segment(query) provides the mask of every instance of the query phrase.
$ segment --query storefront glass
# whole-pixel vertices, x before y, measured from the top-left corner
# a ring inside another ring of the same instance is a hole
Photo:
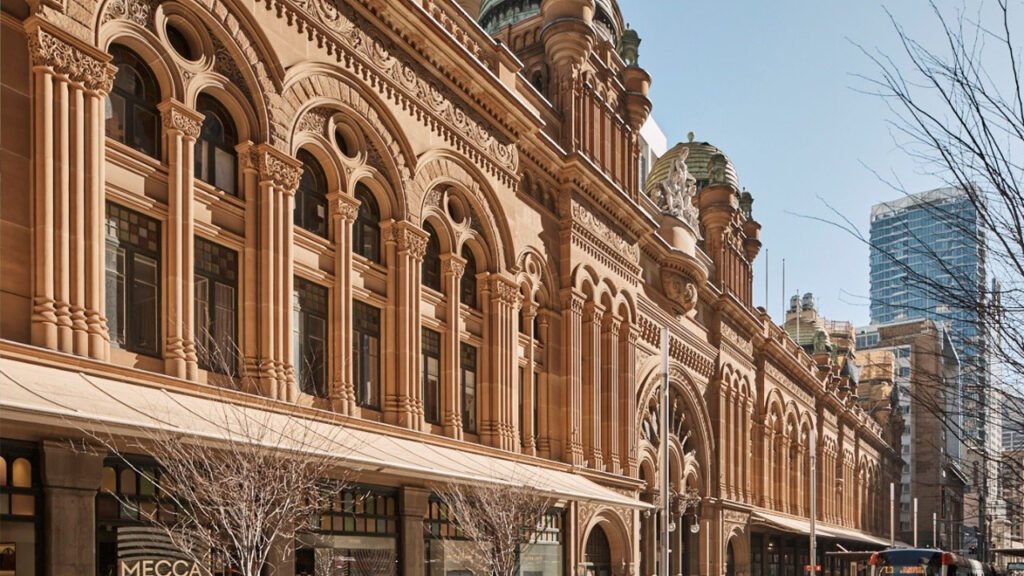
[[[299,535],[296,547],[295,564],[296,576],[317,576],[324,574],[343,576],[395,576],[398,571],[398,495],[395,489],[372,487],[350,487],[330,492],[327,497],[327,505],[320,517],[320,525],[318,531]]]
[[[41,515],[40,479],[37,452],[33,444],[1,439],[0,444],[0,576],[35,576],[41,573],[39,558],[41,549],[38,545]]]

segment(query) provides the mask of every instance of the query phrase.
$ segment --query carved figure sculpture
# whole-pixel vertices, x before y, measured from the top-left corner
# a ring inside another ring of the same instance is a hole
[[[727,183],[726,175],[727,159],[723,154],[719,153],[711,157],[708,164],[708,179],[710,184],[723,184]]]
[[[697,192],[696,187],[696,180],[689,171],[685,162],[690,150],[684,148],[681,154],[673,160],[670,172],[667,178],[655,186],[652,192],[652,199],[658,206],[662,213],[676,217],[688,224],[699,238],[699,211],[693,203],[693,199]]]

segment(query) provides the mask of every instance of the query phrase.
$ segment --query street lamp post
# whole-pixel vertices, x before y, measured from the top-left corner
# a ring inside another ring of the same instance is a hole
[[[662,576],[669,576],[670,540],[669,536],[670,512],[670,487],[671,477],[669,467],[669,444],[668,440],[669,426],[669,340],[669,328],[664,328],[662,334],[662,368],[663,382],[661,400],[661,423],[662,481],[662,510],[660,563]]]

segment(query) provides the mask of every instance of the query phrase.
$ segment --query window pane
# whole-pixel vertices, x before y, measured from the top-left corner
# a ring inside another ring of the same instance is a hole
[[[133,264],[132,300],[133,304],[132,316],[135,328],[134,333],[130,336],[133,340],[132,344],[142,350],[156,352],[159,326],[158,317],[158,273],[156,260],[136,253]]]
[[[209,364],[210,354],[210,319],[209,306],[210,300],[209,281],[205,278],[196,274],[195,281],[195,320],[194,333],[200,364],[205,367]]]
[[[235,154],[231,151],[219,147],[214,150],[214,160],[216,168],[215,185],[230,194],[235,195],[236,193],[235,179],[236,175],[236,159]]]
[[[213,339],[220,359],[227,366],[223,366],[229,373],[233,373],[235,366],[234,360],[237,356],[236,331],[235,325],[237,315],[235,289],[218,281],[216,285],[216,304]]]
[[[209,143],[201,139],[195,143],[194,156],[194,176],[205,182],[211,183],[209,175]]]
[[[111,93],[107,98],[106,102],[105,121],[105,128],[106,136],[123,143],[125,142],[125,101],[119,94]]]
[[[108,242],[106,252],[106,313],[111,342],[119,346],[125,346],[125,333],[124,314],[126,298],[125,287],[125,256],[124,251],[112,245]]]
[[[134,111],[134,142],[131,144],[138,150],[154,157],[157,155],[157,141],[159,133],[157,117],[155,113],[147,107],[135,106]]]

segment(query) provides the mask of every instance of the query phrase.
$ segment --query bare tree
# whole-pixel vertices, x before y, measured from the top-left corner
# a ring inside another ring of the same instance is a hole
[[[544,521],[552,505],[552,499],[541,490],[529,487],[524,483],[514,480],[506,484],[479,484],[449,483],[437,494],[447,508],[449,516],[465,540],[444,540],[444,554],[474,574],[493,576],[518,576],[521,561],[543,533]]]
[[[203,410],[182,404],[190,419],[170,426],[149,426],[118,435],[92,428],[86,431],[92,440],[154,486],[159,505],[147,511],[130,497],[112,493],[122,506],[139,508],[139,517],[164,534],[181,555],[205,573],[247,576],[272,576],[275,567],[268,563],[277,548],[277,560],[289,559],[296,534],[317,528],[322,504],[330,499],[329,491],[343,491],[346,475],[336,467],[346,451],[343,431],[338,425],[312,421],[290,414],[268,399],[213,387],[215,402],[203,403]],[[253,390],[257,387],[241,378],[224,378],[242,390]],[[155,460],[155,466],[141,466],[133,455],[143,453]],[[229,355],[212,354],[223,364]],[[224,363],[221,373],[230,374],[232,368]],[[157,408],[153,417],[161,418]]]
[[[915,40],[895,19],[891,18],[901,49],[896,55],[864,50],[876,67],[876,74],[862,77],[868,84],[867,92],[885,99],[891,112],[890,128],[898,146],[918,163],[919,169],[968,199],[969,211],[941,194],[916,204],[942,226],[964,236],[981,238],[980,256],[989,276],[977,282],[958,262],[949,261],[928,237],[919,237],[910,226],[903,230],[905,242],[897,251],[866,237],[847,219],[840,214],[841,226],[872,247],[872,257],[891,263],[897,279],[925,304],[899,303],[908,318],[927,317],[947,325],[967,317],[976,328],[976,335],[952,334],[964,369],[965,389],[953,392],[954,402],[928,384],[910,392],[915,402],[941,419],[950,433],[961,439],[980,470],[968,471],[982,500],[997,496],[984,490],[1002,456],[998,443],[977,441],[965,415],[988,417],[1000,411],[1006,425],[1024,429],[1024,404],[1019,401],[1024,374],[1024,192],[1020,189],[1024,174],[1024,97],[1021,90],[1020,27],[1024,22],[1020,2],[999,0],[991,3],[963,3],[959,10],[930,3],[932,16],[940,34],[935,46]],[[898,177],[884,180],[896,191],[907,194]],[[1009,463],[1019,479],[1024,471],[1019,460]],[[996,426],[988,434],[999,434]]]

